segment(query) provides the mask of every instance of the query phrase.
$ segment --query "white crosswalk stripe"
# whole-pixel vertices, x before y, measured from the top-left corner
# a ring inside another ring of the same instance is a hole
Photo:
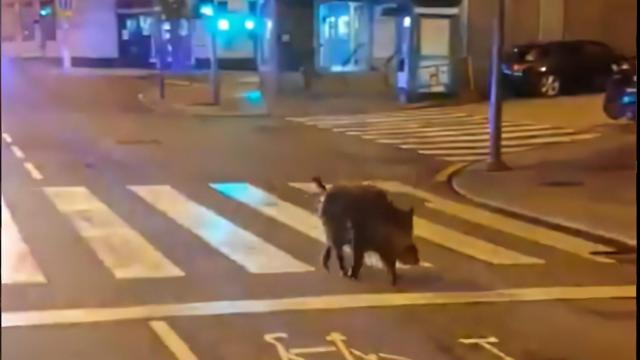
[[[46,283],[45,277],[33,257],[29,248],[24,241],[13,219],[12,215],[7,207],[3,195],[1,201],[1,235],[0,239],[1,243],[1,276],[2,284],[13,284],[20,283],[24,284],[33,283]]]
[[[383,144],[390,144],[403,149],[413,150],[424,155],[435,156],[445,161],[468,162],[486,159],[489,152],[489,130],[487,117],[483,115],[470,115],[456,109],[432,108],[428,109],[367,114],[359,114],[351,116],[324,116],[286,119],[339,133],[359,137]],[[507,119],[503,122],[502,133],[502,150],[506,153],[525,151],[535,147],[550,144],[558,144],[591,139],[601,135],[597,133],[578,133],[574,130],[548,125]]]
[[[374,138],[390,136],[405,136],[405,134],[414,134],[412,135],[424,134],[427,136],[454,135],[481,134],[488,133],[488,129],[487,125],[483,125],[476,128],[462,129],[448,129],[426,128],[394,129],[387,130],[357,131],[346,132],[346,134],[353,135],[363,135],[364,138]],[[503,128],[511,129],[515,128],[519,130],[541,130],[550,129],[550,126],[540,125],[528,125],[518,124],[515,126],[508,124]]]
[[[312,267],[296,259],[260,238],[236,225],[213,211],[194,202],[169,186],[130,186],[129,188],[150,204],[198,236],[210,245],[252,273],[269,273],[300,272],[314,270]]]
[[[153,247],[144,237],[134,230],[123,220],[114,213],[85,187],[48,187],[43,190],[62,214],[67,216],[76,230],[90,246],[106,267],[108,267],[116,278],[130,279],[135,278],[151,278],[184,276],[183,272]]]
[[[423,202],[427,208],[492,230],[482,237],[470,234],[418,216],[414,217],[414,233],[419,238],[418,242],[429,243],[465,257],[490,265],[542,266],[547,260],[538,255],[533,256],[497,244],[491,237],[506,234],[514,239],[563,252],[596,263],[616,263],[612,259],[594,254],[612,253],[615,249],[578,237],[532,224],[444,198],[435,194],[394,181],[367,181],[393,194],[401,194]],[[173,278],[187,275],[151,244],[152,239],[146,239],[88,189],[80,186],[70,187],[43,187],[43,191],[59,211],[62,217],[67,219],[86,244],[96,255],[96,262],[109,269],[117,280],[148,278]],[[315,267],[293,257],[290,249],[276,247],[270,243],[268,237],[263,238],[246,230],[208,207],[202,206],[168,185],[127,186],[133,199],[141,200],[151,206],[149,211],[156,211],[166,216],[167,221],[179,224],[196,235],[212,248],[212,253],[217,252],[238,264],[247,272],[261,274],[295,273],[313,271]],[[317,215],[257,186],[244,182],[208,184],[214,191],[247,207],[267,219],[295,230],[306,238],[325,244],[326,240],[322,224]],[[52,282],[46,278],[23,239],[2,196],[2,284],[28,284]],[[290,187],[308,194],[318,194],[315,185],[309,182],[285,184]],[[370,254],[365,259],[367,265],[382,269],[383,265],[377,256]],[[431,263],[423,261],[421,267],[434,267]]]

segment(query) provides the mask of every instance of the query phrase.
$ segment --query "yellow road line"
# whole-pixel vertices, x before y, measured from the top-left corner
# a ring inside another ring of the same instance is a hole
[[[452,174],[468,165],[468,162],[458,162],[460,163],[456,163],[452,164],[439,172],[438,172],[434,178],[434,182],[446,182]]]
[[[2,328],[55,325],[85,324],[89,323],[191,316],[213,316],[239,314],[256,314],[292,311],[334,310],[359,308],[464,304],[522,302],[570,300],[605,299],[636,299],[636,285],[623,285],[621,286],[604,286],[517,288],[497,290],[466,292],[381,293],[369,294],[330,295],[322,296],[274,299],[217,301],[194,303],[145,305],[128,307],[104,308],[84,308],[3,312],[1,319]]]

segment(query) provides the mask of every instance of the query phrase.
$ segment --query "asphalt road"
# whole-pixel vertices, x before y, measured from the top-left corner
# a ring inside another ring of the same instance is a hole
[[[2,75],[2,276],[2,359],[359,359],[454,359],[635,359],[635,262],[589,254],[593,250],[615,250],[615,244],[603,244],[598,238],[555,231],[480,209],[452,193],[447,184],[433,179],[452,163],[441,159],[287,121],[267,118],[210,119],[158,114],[140,104],[136,95],[148,85],[148,80],[120,77],[62,76],[40,65],[3,62]],[[391,287],[383,271],[367,267],[359,283],[317,269],[323,244],[313,215],[317,196],[306,191],[305,183],[316,174],[331,182],[385,180],[399,205],[416,207],[418,246],[425,266],[402,270],[398,288]]]

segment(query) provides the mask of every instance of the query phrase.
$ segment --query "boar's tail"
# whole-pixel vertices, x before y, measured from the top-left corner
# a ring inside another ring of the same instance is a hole
[[[312,180],[316,185],[320,191],[325,192],[327,192],[327,188],[325,184],[322,181],[320,177],[316,176],[312,178]]]

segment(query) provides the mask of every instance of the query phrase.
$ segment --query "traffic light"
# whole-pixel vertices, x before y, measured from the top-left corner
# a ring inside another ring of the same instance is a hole
[[[40,0],[39,5],[39,14],[41,17],[45,17],[50,15],[53,13],[54,5],[54,0]]]
[[[174,20],[181,19],[186,17],[186,13],[187,7],[186,0],[159,0],[160,6],[165,19],[170,20]]]
[[[199,0],[196,4],[195,10],[195,14],[197,18],[202,17],[210,17],[214,16],[215,12],[215,7],[214,0]]]
[[[249,18],[244,21],[244,26],[246,30],[250,31],[255,29],[255,20],[251,18]]]

